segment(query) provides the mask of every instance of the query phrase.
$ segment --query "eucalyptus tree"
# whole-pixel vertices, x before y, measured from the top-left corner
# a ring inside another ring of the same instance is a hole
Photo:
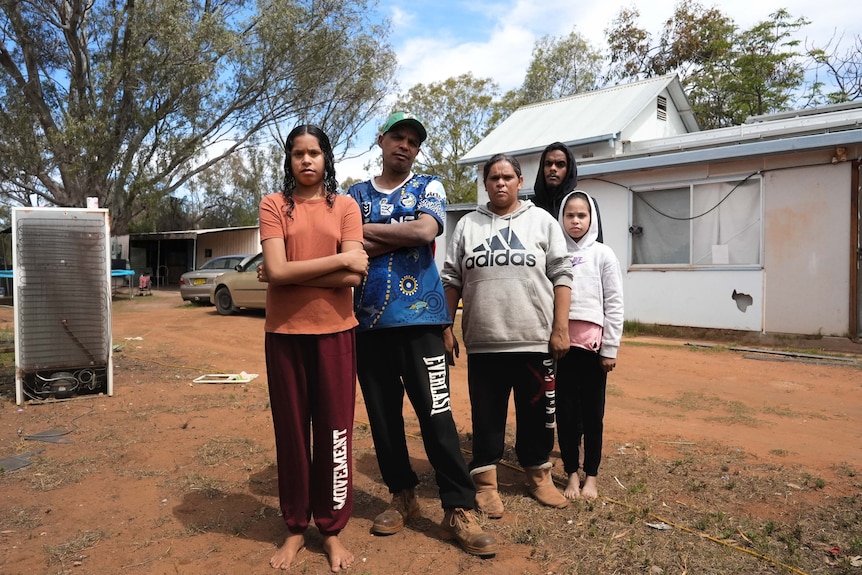
[[[812,104],[832,104],[856,100],[862,98],[862,36],[856,35],[851,38],[852,45],[848,47],[842,47],[842,38],[832,38],[825,46],[808,48],[808,54],[815,63],[812,67],[815,78],[811,85],[811,90],[809,94]]]
[[[416,170],[440,176],[445,184],[449,203],[475,202],[476,198],[476,175],[473,166],[458,166],[457,161],[479,142],[495,125],[491,124],[494,110],[494,102],[499,94],[498,84],[487,78],[477,78],[468,73],[439,82],[415,85],[398,99],[393,109],[408,110],[421,118],[427,129],[428,135],[416,160]]]
[[[804,55],[794,34],[810,22],[803,18],[795,18],[785,10],[778,10],[748,29],[739,29],[730,18],[717,8],[705,8],[693,0],[683,0],[676,6],[673,16],[667,19],[659,36],[655,37],[637,24],[639,13],[636,8],[622,9],[606,31],[610,54],[608,81],[628,81],[672,73],[679,75],[701,128],[714,128],[739,124],[749,116],[786,110],[794,104],[794,99],[804,84]]]
[[[555,99],[594,90],[600,88],[602,66],[604,62],[601,52],[590,44],[585,38],[576,31],[572,31],[568,35],[557,37],[547,35],[540,38],[534,44],[531,61],[527,70],[521,90],[523,104]]]
[[[284,173],[283,167],[285,158],[284,148],[274,144],[267,146],[252,147],[235,154],[198,175],[195,179],[190,182],[188,196],[189,212],[195,227],[208,228],[257,225],[258,221],[258,207],[263,196],[282,190]]]
[[[0,195],[7,203],[28,205],[34,193],[44,205],[83,206],[87,196],[98,196],[102,206],[110,207],[113,230],[122,234],[137,215],[175,195],[195,176],[249,145],[259,136],[276,134],[299,122],[315,122],[330,134],[336,146],[348,147],[364,124],[379,113],[382,101],[392,83],[396,61],[383,22],[374,21],[373,0],[42,0],[0,0]]]

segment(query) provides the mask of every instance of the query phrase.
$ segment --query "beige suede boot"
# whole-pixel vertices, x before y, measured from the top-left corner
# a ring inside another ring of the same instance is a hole
[[[420,515],[420,506],[415,496],[415,490],[412,488],[393,494],[391,503],[387,509],[375,517],[371,530],[375,535],[390,535],[396,533],[402,529],[406,520]]]
[[[497,475],[496,465],[490,465],[474,469],[471,474],[476,490],[475,502],[477,511],[484,513],[488,518],[495,519],[501,518],[504,512],[504,506],[498,492]]]
[[[567,507],[569,503],[568,499],[563,495],[555,485],[552,479],[550,470],[552,465],[549,461],[541,465],[525,468],[528,489],[531,495],[540,503],[547,506],[561,509]]]

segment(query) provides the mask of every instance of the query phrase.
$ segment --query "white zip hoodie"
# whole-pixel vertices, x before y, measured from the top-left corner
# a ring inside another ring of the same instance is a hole
[[[591,196],[580,190],[574,190],[563,199],[558,217],[559,224],[564,233],[573,275],[572,296],[569,315],[569,319],[590,322],[603,327],[601,346],[599,350],[600,357],[616,358],[622,334],[624,318],[622,279],[620,264],[612,249],[604,244],[597,242],[599,221],[595,216],[595,204]],[[564,219],[563,215],[566,204],[571,195],[578,192],[583,193],[589,199],[591,211],[590,228],[578,243],[565,232]]]
[[[441,277],[444,287],[454,287],[460,291],[464,306],[462,318],[463,340],[468,353],[509,352],[532,352],[547,353],[553,323],[555,286],[571,286],[572,270],[567,257],[564,235],[552,216],[528,200],[521,200],[521,206],[510,214],[499,216],[484,206],[465,216],[458,222],[451,237],[447,239],[447,253]]]

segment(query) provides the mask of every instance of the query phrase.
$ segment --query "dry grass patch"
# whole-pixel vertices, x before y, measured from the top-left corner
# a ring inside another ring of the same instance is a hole
[[[177,480],[170,482],[178,493],[199,492],[207,499],[215,499],[224,495],[229,492],[230,487],[229,483],[213,477],[193,472],[185,475]]]
[[[238,459],[245,462],[247,458],[258,455],[265,450],[256,444],[251,440],[246,438],[224,437],[217,437],[206,442],[198,451],[198,455],[205,465],[210,466],[215,466],[223,464],[234,459]]]
[[[4,513],[0,513],[0,529],[4,530],[11,529],[33,529],[43,524],[44,512],[42,509],[32,506],[28,507],[14,507]]]
[[[49,564],[66,564],[70,561],[80,561],[84,559],[83,552],[96,546],[105,536],[104,532],[100,531],[78,531],[72,539],[66,542],[51,546],[44,546],[45,551],[48,556]]]
[[[850,497],[822,497],[825,481],[799,471],[772,464],[751,464],[743,451],[718,445],[679,445],[680,457],[670,461],[651,457],[640,450],[606,450],[600,477],[600,497],[597,501],[574,500],[566,510],[546,509],[516,489],[501,492],[507,514],[499,521],[484,521],[485,528],[495,533],[500,541],[526,546],[531,560],[537,563],[536,573],[567,575],[583,573],[773,573],[794,570],[803,573],[823,573],[824,561],[831,565],[830,573],[858,575],[844,558],[830,558],[828,550],[836,546],[845,553],[860,553],[862,544],[862,494]],[[558,468],[554,479],[563,486],[562,472]],[[848,474],[856,471],[847,465]]]
[[[38,491],[50,491],[79,483],[87,476],[99,472],[98,459],[94,456],[85,456],[69,461],[61,461],[48,457],[37,457],[32,467],[31,487]]]

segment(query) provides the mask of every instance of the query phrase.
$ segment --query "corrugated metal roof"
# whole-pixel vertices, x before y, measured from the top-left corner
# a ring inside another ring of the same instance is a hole
[[[862,102],[853,102],[854,105],[832,106],[760,116],[758,121],[729,127],[635,142],[632,142],[623,155],[629,157],[639,154],[649,154],[667,151],[673,152],[682,150],[735,144],[761,140],[768,140],[812,134],[820,134],[862,128]]]
[[[789,153],[862,143],[862,129],[851,129],[842,131],[794,136],[786,136],[770,140],[756,140],[728,145],[701,147],[685,150],[666,151],[648,155],[625,155],[606,162],[587,163],[579,164],[578,173],[580,180],[605,175],[651,169],[668,168],[692,164],[720,161],[785,153]]]
[[[633,83],[575,95],[564,98],[528,105],[517,110],[457,162],[462,165],[474,164],[485,160],[495,153],[503,152],[519,155],[542,151],[551,142],[559,141],[571,146],[608,140],[616,136],[633,121],[646,106],[654,105],[655,98],[667,88],[687,126],[696,130],[697,126],[676,75],[667,75]]]

